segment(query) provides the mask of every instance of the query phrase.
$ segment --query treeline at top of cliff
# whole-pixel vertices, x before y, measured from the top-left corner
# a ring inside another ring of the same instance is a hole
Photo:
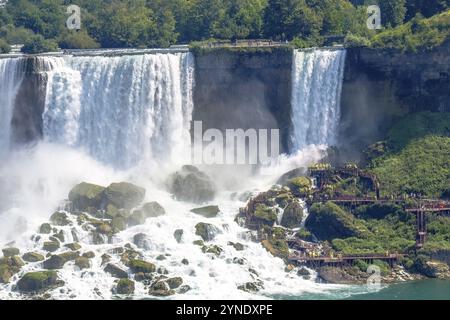
[[[10,52],[10,45],[26,44],[22,50],[26,53],[37,53],[56,50],[58,46],[63,49],[116,48],[143,47],[167,47],[176,43],[189,43],[195,41],[211,41],[211,39],[258,39],[263,38],[276,40],[289,41],[297,47],[323,46],[331,39],[344,39],[347,46],[383,46],[399,48],[414,49],[440,44],[448,37],[450,0],[182,0],[6,0],[0,8],[0,53]],[[378,4],[381,10],[382,30],[368,30],[367,25],[367,5]],[[66,23],[68,18],[67,7],[74,4],[80,7],[81,30],[76,31],[68,30]],[[446,11],[438,21],[425,19]]]

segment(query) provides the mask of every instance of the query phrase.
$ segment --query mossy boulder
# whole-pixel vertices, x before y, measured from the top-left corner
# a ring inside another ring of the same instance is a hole
[[[102,201],[103,193],[105,189],[104,187],[93,184],[83,182],[79,184],[72,189],[69,194],[69,200],[73,203],[74,209],[86,212],[91,210],[92,207],[98,210],[102,208]]]
[[[161,216],[166,214],[166,212],[164,208],[157,202],[151,202],[144,204],[142,207],[142,211],[144,214],[145,218],[153,218]]]
[[[202,248],[202,252],[205,253],[209,253],[213,254],[218,257],[221,253],[223,250],[222,248],[216,245],[212,245],[208,246],[203,246]]]
[[[287,185],[290,189],[296,196],[305,197],[306,197],[311,194],[312,188],[312,183],[310,178],[302,176],[298,177],[296,177],[287,181]]]
[[[117,282],[116,290],[115,290],[117,294],[124,295],[131,295],[134,293],[135,289],[135,282],[129,279],[120,279],[118,283]]]
[[[105,268],[104,271],[114,277],[120,279],[128,278],[128,274],[126,271],[119,267],[113,264],[109,263],[108,263]]]
[[[214,199],[216,192],[216,186],[209,176],[194,166],[183,166],[181,170],[170,176],[167,184],[169,190],[178,201],[186,201],[200,204],[211,201]]]
[[[239,286],[238,287],[239,290],[250,293],[255,293],[262,289],[262,284],[257,282],[248,282],[244,284]]]
[[[45,257],[42,255],[38,253],[32,252],[27,252],[29,253],[25,253],[22,257],[24,261],[32,263],[37,262],[39,262],[45,260]]]
[[[199,236],[204,240],[202,241],[212,241],[218,233],[219,229],[213,225],[212,224],[200,222],[195,227],[196,231],[195,234]]]
[[[43,246],[43,250],[50,252],[54,252],[60,248],[60,243],[57,241],[46,241],[48,242],[44,242]]]
[[[190,211],[206,218],[212,218],[216,217],[220,210],[218,206],[205,206],[207,207],[195,208],[191,210]]]
[[[278,216],[277,217],[276,209],[274,208],[269,207],[263,204],[258,204],[254,212],[253,211],[252,219],[257,221],[258,224],[273,226],[277,220]]]
[[[50,221],[53,225],[60,226],[66,226],[70,224],[71,223],[66,213],[62,212],[56,212],[50,217]]]
[[[340,207],[333,203],[329,202],[325,204],[314,204],[310,209],[310,213],[305,224],[306,228],[310,231],[320,240],[324,240],[329,241],[338,238],[358,237],[362,234],[355,222],[354,216],[347,212]]]
[[[152,273],[156,271],[156,266],[153,264],[149,262],[144,261],[142,260],[134,259],[129,261],[129,266],[130,270],[134,273]]]
[[[119,209],[131,209],[139,205],[144,199],[146,193],[145,189],[130,183],[124,182],[119,183],[114,183],[109,186],[104,190],[103,195],[106,205],[112,205]]]
[[[19,291],[28,293],[31,292],[38,292],[48,290],[63,285],[64,283],[58,279],[58,274],[54,271],[40,271],[38,272],[33,272],[27,273],[18,281],[17,286]]]
[[[91,267],[91,263],[89,259],[89,258],[83,256],[81,257],[77,257],[75,260],[74,264],[81,270],[85,269],[89,269]]]
[[[265,249],[273,255],[273,256],[278,257],[284,259],[288,258],[289,254],[289,249],[288,245],[286,241],[281,239],[272,239],[268,240],[263,240],[261,243]]]
[[[65,247],[66,247],[73,251],[77,251],[81,249],[81,245],[78,243],[69,243],[71,244],[66,244]]]
[[[303,208],[301,204],[297,202],[291,202],[284,210],[284,211],[280,224],[285,227],[288,228],[295,228],[299,227],[302,221],[304,213]]]
[[[6,247],[8,248],[3,248],[2,251],[4,257],[9,257],[16,256],[20,254],[20,250],[18,248],[12,247]]]

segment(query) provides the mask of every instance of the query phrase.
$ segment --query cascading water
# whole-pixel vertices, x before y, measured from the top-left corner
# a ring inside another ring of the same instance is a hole
[[[292,74],[292,115],[293,131],[291,140],[293,151],[298,151],[311,144],[320,145],[336,145],[336,134],[340,118],[340,100],[345,62],[346,50],[334,50],[318,49],[305,51],[296,50],[294,54]]]
[[[14,109],[15,100],[17,92],[23,79],[25,70],[24,67],[23,59],[17,58],[8,58],[4,59],[0,59],[0,159],[7,152],[10,146],[11,122]]]
[[[193,59],[190,53],[180,54],[150,54],[109,57],[101,56],[90,57],[40,58],[51,61],[47,87],[46,108],[43,116],[44,126],[44,136],[47,141],[60,143],[73,147],[81,147],[97,160],[121,168],[129,168],[137,164],[142,160],[154,160],[167,161],[180,158],[188,161],[190,154],[190,123],[193,106],[192,99],[193,75]]]
[[[63,288],[50,291],[51,297],[59,299],[111,299],[115,279],[105,272],[101,257],[106,253],[111,255],[111,262],[126,269],[118,255],[112,252],[133,242],[135,234],[145,233],[145,248],[136,248],[144,260],[154,262],[173,276],[179,276],[191,289],[187,293],[177,295],[172,298],[216,299],[259,298],[285,296],[319,296],[325,292],[340,290],[340,286],[319,284],[299,277],[294,272],[286,273],[284,262],[268,253],[260,244],[249,240],[248,230],[237,225],[234,220],[238,211],[246,203],[237,200],[233,193],[242,194],[256,189],[266,191],[281,174],[300,166],[306,166],[321,159],[324,150],[307,144],[331,142],[336,124],[319,111],[308,113],[308,108],[318,109],[321,102],[328,103],[325,109],[332,114],[328,117],[337,120],[338,90],[337,60],[343,59],[342,52],[317,53],[314,58],[305,53],[302,59],[310,61],[307,68],[297,64],[300,60],[298,51],[295,57],[297,78],[295,92],[302,86],[304,92],[314,92],[313,97],[308,97],[308,106],[293,103],[296,129],[309,134],[303,142],[298,141],[298,155],[283,159],[270,177],[244,177],[237,168],[234,172],[241,184],[233,190],[220,190],[212,205],[219,205],[221,212],[214,218],[206,219],[191,212],[195,204],[176,201],[153,177],[162,169],[139,166],[143,162],[170,162],[170,170],[178,169],[180,163],[187,164],[190,158],[190,137],[189,130],[193,106],[194,66],[192,55],[188,53],[85,57],[79,56],[38,58],[39,69],[47,74],[46,108],[43,117],[44,140],[32,150],[11,155],[10,159],[0,167],[0,181],[11,182],[11,188],[0,194],[0,202],[9,204],[6,209],[0,208],[0,247],[12,240],[24,252],[47,253],[41,248],[50,235],[42,235],[32,238],[41,223],[46,221],[75,184],[85,181],[105,186],[113,182],[128,181],[146,188],[146,201],[157,201],[167,210],[165,215],[149,219],[142,225],[129,228],[113,236],[112,243],[94,245],[88,231],[79,226],[74,215],[70,226],[58,227],[63,232],[66,243],[77,241],[83,246],[81,252],[91,251],[95,253],[88,272],[81,270],[70,261],[57,274],[65,283]],[[206,254],[193,242],[200,238],[194,233],[198,222],[207,222],[216,226],[219,232],[209,245],[218,245],[222,251],[218,257]],[[9,284],[0,284],[0,299],[23,297],[13,288],[25,272],[42,270],[42,263],[27,263]],[[0,81],[0,93],[9,92],[9,102],[15,95],[10,82],[12,71],[4,71],[0,68],[0,79],[7,79],[8,87],[4,90]],[[255,281],[261,282],[264,288],[258,293],[250,293],[239,290],[238,286]],[[135,298],[147,298],[151,297],[142,283],[136,282]],[[327,119],[316,132],[313,125],[305,131],[304,125],[315,116],[318,120]],[[174,231],[183,229],[183,235],[180,242],[174,238]],[[230,243],[243,243],[245,250],[237,251]],[[52,254],[64,253],[67,248],[62,247]],[[327,72],[327,66],[332,66],[333,72]],[[321,98],[319,90],[326,90]],[[328,131],[326,125],[333,125]]]

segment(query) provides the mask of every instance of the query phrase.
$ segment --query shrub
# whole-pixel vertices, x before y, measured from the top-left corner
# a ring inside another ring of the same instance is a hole
[[[47,52],[56,51],[58,50],[57,44],[53,41],[44,39],[44,37],[40,35],[36,35],[26,42],[22,48],[22,52],[28,54],[35,54]]]
[[[344,46],[348,48],[363,47],[370,47],[371,43],[370,40],[365,37],[361,36],[353,35],[354,34],[350,34],[346,36],[344,42]]]

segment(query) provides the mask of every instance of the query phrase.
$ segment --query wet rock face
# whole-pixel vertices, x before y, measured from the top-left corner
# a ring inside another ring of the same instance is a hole
[[[116,288],[116,292],[117,294],[126,295],[130,295],[134,293],[135,289],[135,285],[134,281],[127,279],[120,279],[118,283]]]
[[[195,208],[190,211],[196,214],[197,214],[206,218],[213,218],[217,216],[220,211],[219,207],[217,206],[206,206],[208,207]]]
[[[204,173],[193,166],[183,166],[181,170],[171,175],[168,180],[167,185],[169,190],[177,200],[190,202],[200,204],[213,200],[216,194],[216,186],[209,176]]]

